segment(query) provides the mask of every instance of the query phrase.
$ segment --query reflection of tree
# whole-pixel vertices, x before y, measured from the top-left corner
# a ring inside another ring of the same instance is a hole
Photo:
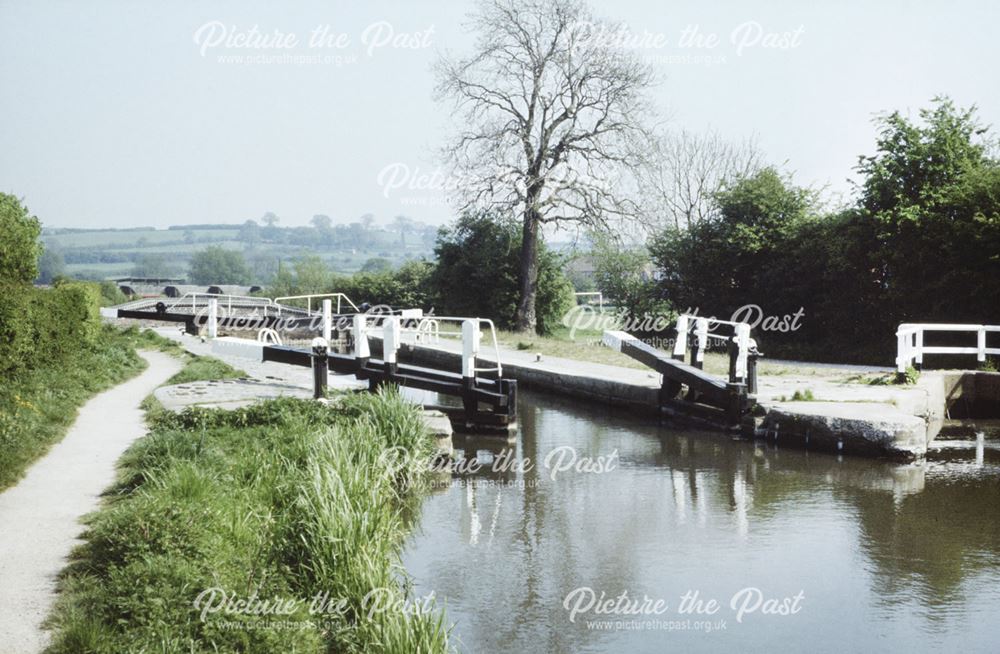
[[[994,468],[987,475],[954,479],[930,477],[922,493],[910,495],[897,503],[884,493],[848,489],[842,493],[856,506],[863,535],[861,546],[877,567],[875,571],[880,585],[884,590],[884,600],[890,603],[900,602],[913,594],[918,595],[922,604],[931,607],[954,603],[964,597],[962,585],[967,578],[987,568],[995,569],[1000,548],[1000,523],[997,519],[996,507],[1000,506],[1000,485]]]
[[[568,591],[585,585],[612,593],[659,596],[669,593],[675,567],[693,567],[707,582],[729,583],[732,577],[712,570],[713,556],[731,564],[735,552],[751,543],[781,552],[782,529],[794,528],[794,518],[810,515],[807,507],[830,507],[819,519],[845,515],[860,526],[862,552],[875,564],[875,598],[885,593],[928,606],[955,600],[964,579],[995,564],[1000,543],[1000,522],[986,507],[997,507],[1000,485],[988,479],[939,480],[922,465],[903,465],[756,445],[718,434],[671,430],[625,411],[521,392],[519,454],[536,464],[520,477],[525,487],[476,486],[473,497],[484,529],[475,547],[469,544],[470,509],[464,487],[430,500],[445,508],[424,513],[423,530],[434,530],[433,536],[415,546],[423,567],[419,584],[449,601],[449,620],[460,620],[455,633],[474,651],[533,649],[556,651],[599,650],[621,642],[612,634],[602,634],[568,623],[562,601]],[[546,454],[559,445],[573,445],[583,454],[607,454],[617,448],[621,454],[617,475],[567,474],[552,482],[542,464]],[[494,541],[487,538],[498,496],[501,502]],[[868,579],[862,567],[833,573]],[[853,565],[853,551],[847,551],[834,565]],[[811,553],[796,550],[794,556],[801,564]],[[697,569],[703,553],[706,573]]]

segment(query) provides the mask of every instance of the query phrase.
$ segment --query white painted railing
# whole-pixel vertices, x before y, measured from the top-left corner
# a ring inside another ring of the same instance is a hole
[[[422,338],[433,334],[434,342],[438,342],[441,336],[459,337],[463,345],[463,375],[472,376],[480,372],[495,372],[498,378],[502,378],[502,366],[494,321],[487,319],[461,317],[435,316],[423,320],[414,328],[401,328],[400,323],[404,320],[418,318],[415,311],[410,315],[405,311],[400,315],[372,314],[356,314],[353,318],[353,336],[356,358],[366,358],[371,356],[366,335],[379,327],[383,330],[383,340],[384,356],[396,357],[393,345],[398,348],[402,341],[404,335],[412,335],[415,342],[422,343]],[[489,329],[496,365],[483,367],[478,366],[476,361],[480,346],[484,326]],[[457,329],[441,330],[441,323],[457,325]]]
[[[736,344],[738,349],[736,359],[735,374],[736,378],[746,380],[748,376],[748,360],[751,350],[757,345],[751,337],[751,326],[747,323],[722,320],[690,314],[680,314],[677,320],[677,337],[673,353],[674,358],[678,360],[684,360],[688,346],[688,334],[693,323],[696,342],[695,353],[695,361],[699,366],[703,363],[704,353],[707,348],[709,338],[727,341],[731,338],[711,333],[716,325],[725,325],[733,327]]]
[[[278,306],[278,314],[280,316],[281,306],[284,301],[293,300],[306,300],[307,305],[306,310],[312,314],[312,302],[314,299],[321,300],[328,299],[337,303],[336,312],[338,315],[342,313],[342,307],[345,304],[351,307],[355,313],[360,311],[356,305],[343,293],[327,293],[325,294],[310,294],[279,297],[274,299],[274,303]]]
[[[269,307],[273,305],[272,299],[260,297],[202,293],[198,292],[191,292],[173,300],[172,302],[164,301],[167,311],[177,308],[185,308],[190,305],[192,312],[197,312],[199,308],[203,309],[207,308],[211,301],[215,300],[219,309],[224,308],[227,312],[231,312],[234,304],[239,308],[256,307]]]
[[[912,365],[922,366],[924,354],[976,354],[978,362],[984,362],[987,355],[1000,355],[1000,348],[986,348],[986,334],[992,332],[1000,332],[1000,326],[989,325],[959,324],[902,323],[897,330],[897,372],[905,373],[907,368]],[[978,335],[976,347],[924,346],[924,332],[974,332]]]

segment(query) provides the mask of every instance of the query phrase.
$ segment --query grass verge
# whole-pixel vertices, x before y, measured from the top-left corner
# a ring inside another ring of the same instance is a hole
[[[190,409],[182,413],[158,412],[151,415],[151,434],[135,443],[121,460],[120,477],[103,508],[88,518],[88,533],[61,581],[61,595],[51,622],[54,632],[51,653],[160,652],[446,652],[448,635],[441,612],[408,605],[399,551],[417,505],[423,480],[420,463],[432,448],[417,411],[394,393],[349,395],[337,399],[336,408],[309,401],[281,398],[234,411]],[[239,600],[284,606],[280,616],[229,611]],[[327,611],[312,612],[309,605],[317,597],[327,598]]]
[[[15,485],[30,465],[63,437],[75,420],[78,408],[93,396],[134,376],[147,366],[136,353],[133,335],[105,324],[96,345],[83,348],[67,359],[51,366],[31,370],[11,379],[5,379],[0,394],[0,490]]]
[[[574,332],[567,328],[560,326],[547,336],[527,335],[515,332],[503,331],[498,332],[498,343],[507,349],[541,353],[546,356],[556,357],[642,370],[650,370],[647,366],[602,344],[603,330],[579,329]],[[837,379],[847,375],[843,370],[824,366],[792,365],[778,361],[769,361],[766,357],[759,360],[758,374],[764,376],[802,376]],[[704,368],[709,373],[720,376],[729,375],[729,356],[723,352],[710,351],[705,353]],[[672,343],[665,339],[659,340],[649,339],[651,345],[669,353]],[[672,332],[667,332],[664,337],[672,338]]]

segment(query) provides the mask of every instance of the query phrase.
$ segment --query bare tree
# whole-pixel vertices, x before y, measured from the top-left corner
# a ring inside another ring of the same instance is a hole
[[[439,98],[451,101],[463,128],[445,152],[457,178],[460,211],[478,209],[504,220],[520,221],[523,236],[520,257],[520,295],[515,322],[519,331],[535,331],[540,227],[571,224],[605,229],[613,220],[637,216],[639,207],[626,190],[633,187],[624,181],[644,160],[650,134],[643,125],[648,109],[645,92],[652,83],[651,71],[624,48],[598,44],[595,35],[614,31],[594,17],[580,0],[483,0],[471,17],[471,28],[478,38],[474,54],[464,58],[443,57],[437,68]]]
[[[654,229],[669,227],[684,229],[710,218],[714,209],[713,196],[729,181],[752,175],[762,167],[762,157],[753,139],[736,142],[728,141],[715,132],[695,134],[685,130],[658,138],[655,144],[656,155],[650,158],[650,165],[640,170],[646,200],[647,226]]]

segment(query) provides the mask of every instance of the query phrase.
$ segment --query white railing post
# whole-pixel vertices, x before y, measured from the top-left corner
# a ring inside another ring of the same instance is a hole
[[[356,360],[370,358],[370,350],[367,335],[366,315],[361,314],[354,314],[353,320],[354,356]]]
[[[901,374],[905,373],[908,364],[907,357],[907,346],[909,335],[902,332],[897,333],[897,372]]]
[[[473,320],[464,320],[462,326],[462,342],[463,346],[462,363],[462,377],[468,379],[475,378],[476,374],[476,357],[479,351],[481,335],[477,321]]]
[[[209,300],[208,307],[208,337],[212,339],[217,337],[218,304],[217,299],[213,298]]]
[[[750,328],[749,324],[743,323],[736,324],[736,338],[738,349],[736,364],[736,377],[744,383],[746,383],[748,375],[748,358],[750,346]]]
[[[383,324],[383,361],[388,365],[395,365],[397,362],[397,353],[400,343],[400,322],[398,317],[392,316],[386,318]]]
[[[914,335],[914,354],[916,366],[919,370],[922,366],[923,362],[923,328],[918,327]]]
[[[328,299],[323,299],[323,325],[322,336],[328,343],[331,341],[332,329],[332,302]]]
[[[688,317],[685,315],[679,315],[677,321],[677,338],[673,352],[673,359],[683,361],[686,353],[687,345],[688,323]]]
[[[707,318],[696,318],[695,331],[697,339],[696,362],[697,367],[702,368],[704,360],[704,354],[708,344],[708,331],[709,327]]]
[[[977,360],[980,362],[985,362],[986,358],[986,330],[985,326],[980,326],[977,332]]]

